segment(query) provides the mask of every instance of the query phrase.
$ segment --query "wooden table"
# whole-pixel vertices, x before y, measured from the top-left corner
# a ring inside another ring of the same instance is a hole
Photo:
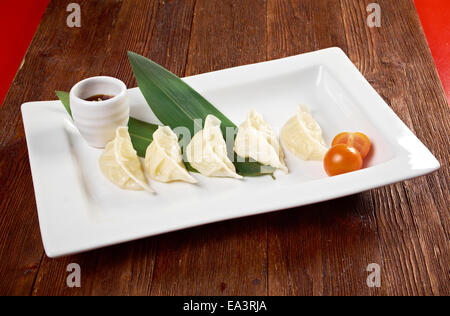
[[[180,295],[449,295],[449,149],[450,121],[449,108],[412,0],[377,0],[381,7],[381,28],[369,28],[366,23],[368,0],[198,0],[162,1],[79,0],[82,16],[81,28],[66,27],[66,7],[71,1],[54,0],[50,4],[0,111],[0,294],[49,295],[101,295],[105,294]],[[126,56],[127,49],[143,54],[181,76],[191,75],[308,52],[332,46],[341,47],[402,120],[408,125],[441,162],[442,168],[433,174],[344,198],[300,208],[209,225],[146,239],[61,259],[50,259],[45,256],[41,240],[20,107],[23,102],[55,99],[54,89],[67,90],[80,79],[101,74],[121,78],[130,88],[136,84]],[[82,288],[67,288],[66,282],[68,263],[78,263],[82,270]],[[366,285],[367,265],[374,262],[381,266],[381,288],[370,288]]]

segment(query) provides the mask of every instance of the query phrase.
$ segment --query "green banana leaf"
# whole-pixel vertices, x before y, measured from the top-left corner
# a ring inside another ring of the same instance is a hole
[[[64,106],[69,115],[72,117],[72,114],[70,106],[70,97],[69,93],[61,91],[55,91],[56,94]]]
[[[192,136],[198,131],[202,129],[207,115],[211,114],[217,117],[221,122],[222,132],[225,136],[227,128],[237,129],[237,126],[202,96],[177,76],[156,63],[142,56],[132,52],[128,52],[129,59],[138,85],[145,99],[153,112],[162,123],[174,129],[181,126],[188,128]],[[269,166],[264,166],[259,163],[245,159],[239,158],[234,153],[232,148],[228,148],[228,151],[236,168],[237,173],[243,176],[260,176],[270,174],[273,176],[275,169]],[[181,139],[184,148],[185,145]]]

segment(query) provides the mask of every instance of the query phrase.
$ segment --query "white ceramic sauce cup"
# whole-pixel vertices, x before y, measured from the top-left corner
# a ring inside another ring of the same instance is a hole
[[[74,123],[80,133],[90,146],[98,148],[104,148],[108,142],[112,140],[115,136],[115,130],[120,126],[126,126],[129,119],[129,103],[126,86],[121,80],[111,77],[101,76],[86,79],[76,84],[70,91],[70,104]],[[87,101],[87,99],[97,95],[106,95],[113,97],[102,101]]]

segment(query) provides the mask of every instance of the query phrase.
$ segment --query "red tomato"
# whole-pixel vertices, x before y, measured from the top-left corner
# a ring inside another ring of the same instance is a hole
[[[362,168],[363,162],[361,155],[358,150],[353,147],[343,144],[339,144],[329,149],[325,156],[324,161],[324,168],[326,172],[329,176],[333,176],[341,174],[358,170]]]
[[[339,134],[334,138],[332,143],[332,147],[339,144],[345,144],[349,146],[353,147],[359,151],[363,159],[366,157],[371,147],[371,143],[369,139],[365,134],[357,132],[354,133],[350,132],[344,132]]]

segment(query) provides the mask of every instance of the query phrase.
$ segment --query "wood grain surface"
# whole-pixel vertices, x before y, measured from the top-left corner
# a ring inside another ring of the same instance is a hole
[[[0,295],[449,295],[449,227],[449,165],[450,121],[449,108],[412,0],[378,0],[382,13],[381,28],[369,28],[366,23],[368,1],[358,0],[101,0],[79,0],[82,12],[82,28],[66,27],[66,6],[73,1],[53,0],[49,5],[30,47],[0,110]],[[180,76],[190,75],[299,54],[333,46],[341,47],[388,104],[440,161],[442,168],[433,174],[336,200],[284,211],[208,225],[59,259],[47,259],[42,246],[25,138],[19,107],[23,102],[55,99],[54,90],[69,90],[74,83],[86,77],[98,75],[111,75],[123,80],[130,88],[136,84],[125,53],[130,50],[147,56]],[[67,288],[68,263],[78,263],[82,270],[82,288]],[[370,288],[366,285],[367,267],[371,262],[381,265],[381,288]]]

